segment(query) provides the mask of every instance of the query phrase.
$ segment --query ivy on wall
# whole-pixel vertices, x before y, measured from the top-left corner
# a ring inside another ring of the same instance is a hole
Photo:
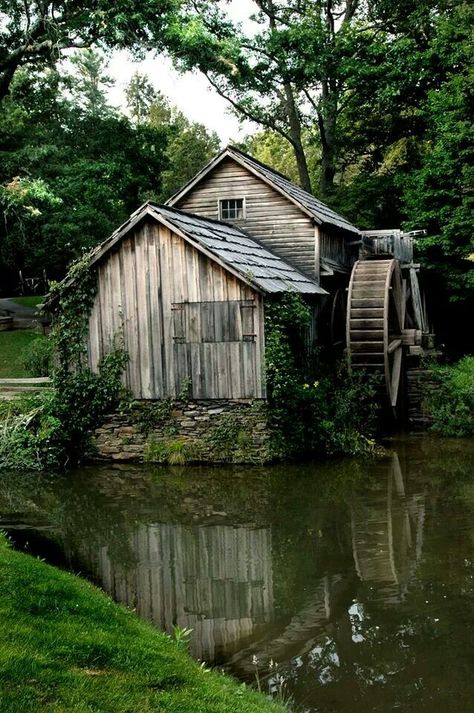
[[[324,358],[322,352],[309,344],[311,320],[311,309],[298,294],[289,292],[267,300],[265,307],[265,353],[269,422],[272,433],[272,452],[276,458],[301,455],[351,455],[371,451],[375,445],[372,437],[375,423],[374,386],[364,375],[350,375],[344,363],[334,365]]]

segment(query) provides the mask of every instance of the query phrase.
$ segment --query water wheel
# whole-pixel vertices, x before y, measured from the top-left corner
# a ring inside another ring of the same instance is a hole
[[[349,283],[346,328],[347,350],[350,369],[362,369],[381,375],[389,405],[395,410],[398,403],[403,365],[404,347],[421,343],[421,331],[413,329],[406,329],[405,325],[407,313],[407,280],[403,279],[399,261],[394,258],[384,260],[360,260],[355,263]]]

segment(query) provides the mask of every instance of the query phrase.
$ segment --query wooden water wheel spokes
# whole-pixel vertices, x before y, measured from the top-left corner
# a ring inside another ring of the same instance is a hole
[[[389,404],[393,409],[397,406],[402,371],[404,326],[406,310],[406,283],[403,279],[398,261],[394,259],[357,261],[353,269],[349,287],[346,332],[348,357],[350,368],[363,368],[371,372],[382,375]]]

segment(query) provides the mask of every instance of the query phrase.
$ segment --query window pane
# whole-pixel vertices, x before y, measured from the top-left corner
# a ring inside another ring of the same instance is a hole
[[[221,199],[220,202],[220,219],[225,220],[239,219],[243,218],[243,199]]]

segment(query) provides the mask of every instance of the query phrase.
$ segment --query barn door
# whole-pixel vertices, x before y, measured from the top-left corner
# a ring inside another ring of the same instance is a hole
[[[258,384],[259,380],[255,326],[255,301],[242,301],[188,302],[173,304],[174,354],[175,395],[182,393],[183,387],[189,387],[189,397],[203,399],[252,398],[258,396]]]

